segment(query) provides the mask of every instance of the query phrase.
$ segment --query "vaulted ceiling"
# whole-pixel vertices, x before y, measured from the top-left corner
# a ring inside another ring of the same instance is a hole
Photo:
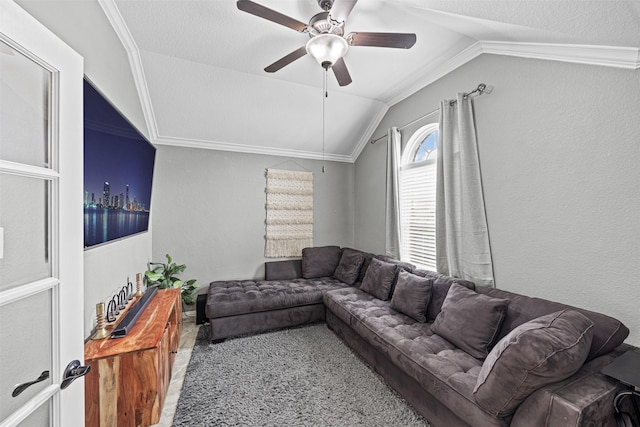
[[[401,32],[416,33],[418,42],[409,50],[352,46],[344,58],[353,80],[349,86],[339,87],[331,72],[328,76],[328,96],[325,108],[325,138],[323,144],[322,97],[323,70],[308,54],[275,73],[265,73],[266,66],[305,44],[310,36],[238,10],[235,0],[97,0],[127,50],[149,134],[153,143],[292,156],[352,162],[356,159],[389,107],[461,65],[482,54],[513,55],[638,69],[640,65],[640,1],[548,0],[359,0],[346,21],[346,31]],[[305,23],[321,10],[316,0],[256,0],[261,4]]]

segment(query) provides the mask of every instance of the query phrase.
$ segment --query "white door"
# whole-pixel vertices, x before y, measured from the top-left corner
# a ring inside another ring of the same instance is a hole
[[[83,166],[82,93],[83,59],[11,0],[0,0],[0,426],[55,426],[74,427],[84,425],[84,382],[81,378],[62,390],[64,369],[75,359],[83,363],[83,273],[82,198]]]

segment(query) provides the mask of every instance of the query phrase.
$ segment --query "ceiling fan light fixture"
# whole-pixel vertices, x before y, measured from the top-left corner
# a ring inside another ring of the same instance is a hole
[[[348,43],[344,38],[334,34],[319,34],[309,40],[306,45],[306,51],[311,56],[325,69],[332,66],[348,52]]]

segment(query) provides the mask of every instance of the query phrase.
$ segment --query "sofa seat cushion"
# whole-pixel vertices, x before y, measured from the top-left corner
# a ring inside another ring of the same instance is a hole
[[[303,279],[268,281],[254,281],[250,280],[238,281],[217,281],[210,284],[206,308],[207,317],[211,319],[222,317],[314,304],[321,304],[323,300],[323,295],[326,291],[346,287],[347,285],[333,278],[320,278],[316,279]]]
[[[324,302],[327,308],[342,321],[351,326],[362,338],[388,358],[393,363],[422,385],[424,389],[438,398],[444,404],[464,419],[477,421],[479,425],[505,425],[505,419],[499,419],[490,415],[477,405],[472,394],[483,362],[471,356],[431,331],[431,323],[422,323],[392,309],[389,302],[380,300],[359,289],[353,288],[345,288],[327,292],[324,297]]]

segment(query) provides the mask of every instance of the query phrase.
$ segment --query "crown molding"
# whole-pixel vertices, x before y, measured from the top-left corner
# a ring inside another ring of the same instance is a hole
[[[365,131],[360,139],[356,145],[351,155],[351,162],[355,162],[355,161],[359,156],[369,142],[373,134],[382,120],[386,114],[389,108],[389,106],[383,103],[378,110],[375,116],[370,120],[368,125]]]
[[[491,54],[576,63],[628,69],[640,69],[640,48],[590,45],[536,43],[485,41],[479,41],[441,62],[420,77],[420,73],[424,70],[415,73],[416,78],[415,83],[408,87],[398,95],[386,101],[388,108],[403,100],[461,66],[483,54]],[[352,156],[356,160],[366,145],[361,139]],[[381,121],[383,117],[372,120],[368,129],[373,127],[373,133]],[[368,139],[372,134],[367,134]]]
[[[381,101],[383,105],[371,119],[351,155],[340,155],[221,142],[173,137],[160,136],[142,63],[140,52],[114,0],[97,0],[127,53],[148,131],[153,144],[257,154],[354,163],[364,149],[390,107],[396,104],[482,54],[491,54],[604,66],[629,69],[640,69],[640,48],[628,47],[564,44],[487,41],[477,41],[459,52],[453,52],[433,66],[416,71],[410,78],[413,82],[398,94],[387,99],[383,96]],[[393,93],[394,87],[386,93]]]
[[[483,53],[481,42],[475,42],[461,51],[453,53],[443,59],[429,69],[423,69],[416,71],[412,77],[415,82],[406,88],[400,93],[390,99],[386,100],[386,104],[390,107],[405,99],[421,89],[432,83],[461,66],[474,59]]]
[[[160,136],[155,141],[155,145],[166,145],[187,148],[193,148],[235,152],[253,154],[287,157],[340,162],[352,163],[356,160],[352,156],[322,153],[307,151],[276,148],[214,141]]]
[[[406,88],[396,96],[384,102],[385,108],[381,108],[376,116],[372,118],[363,136],[357,143],[351,156],[354,162],[355,162],[370,140],[370,139],[390,107],[405,99],[425,87],[459,67],[470,61],[483,53],[480,42],[476,42],[459,52],[451,55],[443,61],[434,66],[423,74],[424,70],[421,70],[413,75],[415,83]]]
[[[389,107],[394,105],[482,54],[492,54],[537,59],[596,65],[629,69],[640,69],[640,48],[627,47],[568,44],[536,43],[488,41],[478,41],[459,52],[440,62],[429,70],[421,70],[415,73],[415,83],[404,90],[396,96],[385,101]]]
[[[640,69],[640,48],[609,46],[566,44],[532,43],[487,41],[480,41],[483,53],[547,60],[603,66],[630,69]]]
[[[157,124],[143,67],[139,49],[124,20],[114,0],[98,0],[98,2],[127,53],[135,85],[138,93],[138,97],[141,103],[143,114],[152,143],[159,137]]]

